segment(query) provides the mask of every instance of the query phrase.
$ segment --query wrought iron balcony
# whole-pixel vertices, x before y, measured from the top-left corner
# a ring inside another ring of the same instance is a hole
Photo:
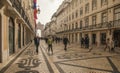
[[[82,31],[89,30],[87,31],[91,30],[90,31],[94,29],[100,30],[105,29],[118,28],[120,28],[120,19],[118,20],[107,22],[101,23],[93,25],[91,25],[79,28],[71,29],[60,32],[57,33],[65,33],[69,32]]]
[[[114,27],[118,27],[119,26],[120,28],[120,19],[116,20],[112,23],[114,23]]]
[[[23,8],[21,5],[21,1],[20,3],[21,0],[10,0],[11,3],[14,8],[15,6],[15,8],[19,14],[20,14],[23,19],[31,29],[32,30],[33,30],[31,25],[28,19],[28,17],[27,17]]]

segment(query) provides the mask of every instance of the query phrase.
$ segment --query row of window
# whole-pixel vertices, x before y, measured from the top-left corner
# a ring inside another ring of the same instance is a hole
[[[89,18],[90,20],[90,17],[86,17],[84,20],[84,23],[82,19],[79,23],[81,24],[78,24],[78,22],[72,23],[74,24],[69,25],[68,29],[80,28],[89,26],[90,22]],[[108,22],[108,15],[107,10],[105,13],[104,11],[101,15],[101,23],[105,23]],[[120,20],[120,8],[116,8],[118,9],[115,9],[114,20]],[[96,14],[91,17],[92,21],[92,25],[96,25],[97,23],[97,14]],[[79,26],[78,27],[78,25],[79,25]]]
[[[63,21],[60,22],[67,22],[73,20],[73,19],[78,17],[78,15],[82,16],[84,12],[83,11],[83,7],[80,7],[80,10],[76,10],[74,13],[73,11],[71,15],[70,13],[67,17],[65,17]],[[98,0],[92,0],[92,10],[96,10],[97,9],[97,5],[98,1],[97,3]],[[89,2],[85,4],[85,14],[90,12],[90,3]],[[108,0],[101,0],[101,6],[107,5],[108,4]],[[64,15],[68,14],[69,10],[66,10],[64,13],[63,12],[61,16],[66,16]],[[83,0],[80,0],[80,3],[83,3]],[[86,3],[88,0],[85,0]],[[71,5],[70,8],[72,8]],[[76,2],[78,2],[77,0]],[[74,4],[74,3],[73,2],[73,4]],[[72,6],[73,6],[73,5],[72,4]]]
[[[86,3],[90,0],[74,0],[71,5],[70,7],[73,9],[77,6],[79,5],[77,4],[82,4],[84,1]],[[108,2],[108,0],[101,0],[101,4],[102,6],[107,4]],[[97,5],[97,1],[99,0],[92,0],[92,5],[95,6]],[[114,1],[116,0],[112,0]]]
[[[82,35],[80,32],[79,34],[77,33],[73,34],[69,34],[68,36],[70,41],[71,39],[71,42],[76,41],[77,42],[80,38],[81,37],[82,37],[83,33]],[[107,39],[106,35],[107,36],[105,32],[101,33],[100,34],[100,38],[99,36],[100,40],[100,44],[104,45],[106,41],[106,37]],[[96,35],[95,33],[90,35],[92,36],[88,38],[90,39],[91,38],[91,43],[94,44],[96,44],[97,38],[97,33]],[[88,36],[88,34],[85,34],[84,35]],[[81,36],[80,37],[79,37],[77,36]],[[74,39],[74,37],[75,37],[75,38]]]

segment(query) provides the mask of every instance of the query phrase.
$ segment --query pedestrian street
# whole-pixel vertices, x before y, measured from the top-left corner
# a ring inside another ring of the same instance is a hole
[[[2,69],[0,73],[120,73],[120,53],[111,53],[107,51],[105,51],[101,49],[93,49],[90,53],[89,50],[84,48],[80,48],[79,44],[68,44],[68,46],[67,51],[64,51],[64,46],[62,42],[60,43],[53,43],[53,54],[49,53],[48,52],[47,48],[48,48],[47,44],[43,41],[40,41],[39,52],[38,56],[35,51],[35,47],[33,43],[27,48],[26,47],[25,51],[20,54],[14,61],[10,63],[5,67]]]

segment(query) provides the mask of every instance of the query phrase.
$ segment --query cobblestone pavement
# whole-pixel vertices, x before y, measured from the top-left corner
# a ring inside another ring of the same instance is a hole
[[[37,55],[35,51],[35,47],[32,43],[17,59],[16,57],[16,60],[12,62],[7,66],[0,73],[120,73],[120,54],[118,53],[109,53],[108,51],[104,51],[101,49],[94,48],[90,53],[88,49],[86,49],[80,48],[80,46],[73,44],[68,45],[68,47],[67,51],[64,51],[64,47],[62,43],[56,44],[54,42],[53,47],[54,52],[53,55],[48,53],[47,50],[47,46],[45,42],[43,41],[42,40],[39,49],[39,54]]]
[[[4,69],[6,69],[2,71],[4,72],[0,72],[1,73],[50,73],[49,70],[47,63],[45,60],[45,59],[41,51],[42,50],[39,50],[39,54],[37,56],[37,53],[35,51],[35,47],[33,44],[29,46],[30,47],[26,49],[13,63],[9,65],[9,68],[5,67]]]
[[[52,62],[53,62],[56,67],[59,71],[61,73],[120,73],[120,55],[119,53],[115,53],[102,50],[102,48],[96,49],[98,48],[93,49],[90,53],[89,50],[84,48],[80,48],[80,46],[73,44],[68,45],[68,48],[66,52],[65,52],[63,48],[64,48],[63,44],[61,43],[59,44],[55,44],[53,45],[54,53],[53,55],[47,54]],[[43,44],[41,45],[44,49],[45,51],[47,47],[47,45]]]

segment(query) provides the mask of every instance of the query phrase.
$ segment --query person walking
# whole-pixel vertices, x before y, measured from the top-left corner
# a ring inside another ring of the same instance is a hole
[[[52,54],[53,54],[53,49],[52,45],[53,41],[52,37],[49,37],[47,42],[48,46],[48,52],[49,54],[51,50]]]
[[[81,43],[81,48],[85,47],[84,46],[84,38],[82,37],[80,41]]]
[[[47,45],[48,38],[46,36],[45,41]]]
[[[104,49],[105,52],[108,47],[110,53],[111,50],[110,45],[111,45],[110,42],[110,40],[109,37],[106,41],[106,45]]]
[[[67,51],[67,45],[69,41],[67,37],[65,37],[63,38],[64,50]]]
[[[89,37],[87,35],[85,38],[85,48],[89,48]]]
[[[36,36],[35,38],[34,36],[34,43],[36,47],[36,53],[38,54],[39,51],[38,50],[40,38]]]

